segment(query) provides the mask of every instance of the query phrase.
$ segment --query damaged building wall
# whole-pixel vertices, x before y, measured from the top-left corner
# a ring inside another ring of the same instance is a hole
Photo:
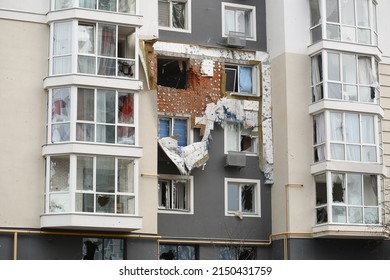
[[[150,42],[146,44],[147,62],[151,87],[158,90],[158,111],[168,116],[175,116],[188,117],[191,121],[191,128],[202,128],[203,140],[181,148],[175,138],[161,139],[159,144],[178,168],[181,174],[189,174],[193,168],[203,166],[208,159],[208,142],[215,123],[224,126],[227,119],[243,123],[245,128],[256,129],[259,141],[259,167],[265,174],[265,184],[273,184],[273,157],[270,78],[270,67],[268,63],[268,57],[265,53],[250,51],[201,47],[202,46],[159,42]],[[225,89],[227,81],[225,72],[226,64],[237,64],[244,63],[248,65],[258,65],[258,78],[260,82],[254,83],[253,87],[259,87],[259,95],[250,96],[246,95],[234,95],[226,93]]]

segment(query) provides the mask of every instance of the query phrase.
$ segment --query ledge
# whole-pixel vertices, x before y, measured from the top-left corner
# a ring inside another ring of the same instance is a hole
[[[41,216],[40,220],[41,224],[41,228],[56,229],[83,230],[88,230],[121,231],[130,232],[128,231],[138,230],[142,228],[142,217],[138,216],[110,215],[89,214],[83,213],[62,213],[60,214],[56,213],[54,214],[45,214]]]
[[[389,238],[389,233],[383,225],[344,225],[327,224],[325,225],[320,225],[313,228],[313,238],[353,238],[357,239],[361,238],[366,239],[382,239]]]

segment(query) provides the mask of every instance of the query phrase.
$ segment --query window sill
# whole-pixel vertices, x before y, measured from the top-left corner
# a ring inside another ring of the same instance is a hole
[[[228,92],[231,96],[235,96],[248,97],[258,98],[260,96],[257,94],[248,93],[232,92]]]
[[[117,215],[114,214],[110,215],[93,214],[89,213],[55,213],[53,214],[46,214],[42,215],[40,219],[41,223],[41,228],[60,229],[83,230],[94,230],[117,231],[129,231],[138,230],[142,228],[142,222],[143,218],[139,216]]]
[[[171,214],[188,215],[192,215],[194,214],[193,211],[187,210],[176,210],[160,208],[158,210],[159,215],[160,214]]]
[[[158,28],[159,30],[170,31],[174,32],[187,33],[191,33],[193,32],[189,29],[185,29],[175,28],[169,27],[159,26]]]
[[[386,231],[384,226],[379,224],[377,225],[363,225],[341,224],[325,224],[321,225],[313,226],[313,238],[321,238],[325,237],[327,238],[334,237],[357,238],[364,238],[381,239],[389,237],[389,232]]]

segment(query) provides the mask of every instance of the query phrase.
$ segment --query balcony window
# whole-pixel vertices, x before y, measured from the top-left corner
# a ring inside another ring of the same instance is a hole
[[[368,0],[310,0],[311,20],[311,27],[312,43],[316,42],[322,39],[325,39],[371,45],[377,45],[376,11],[376,1]],[[323,28],[325,25],[325,35],[323,35]]]
[[[78,7],[88,9],[98,10],[112,12],[135,14],[136,12],[136,0],[78,0],[78,6]],[[54,10],[58,10],[76,7],[77,1],[75,0],[54,0]]]
[[[377,62],[373,57],[361,55],[325,51],[312,57],[311,68],[312,101],[315,102],[325,99],[343,100],[355,102],[376,103],[379,98]]]
[[[104,76],[130,78],[136,78],[136,53],[135,27],[121,26],[103,23],[75,22],[57,22],[53,24],[52,63],[52,75],[75,73]],[[77,49],[73,49],[72,38],[73,31],[77,33]],[[72,57],[77,55],[77,66],[72,66]],[[77,24],[77,28],[73,28],[73,23]]]
[[[47,198],[47,205],[46,209],[47,213],[72,213],[76,212],[89,213],[135,214],[135,201],[134,160],[127,158],[121,158],[97,156],[66,155],[68,156],[51,156],[47,158],[48,166],[48,184],[46,192]]]
[[[380,218],[379,197],[381,183],[382,179],[376,175],[352,173],[328,172],[315,176],[316,196],[316,224],[321,224],[330,223],[364,225],[371,224],[380,224]]]
[[[66,88],[56,88],[51,90],[51,115],[49,128],[51,137],[50,142],[54,143],[71,141],[105,143],[112,144],[135,145],[136,137],[135,129],[134,97],[133,93],[104,89],[78,88]],[[76,107],[74,116],[71,115],[71,107]]]
[[[374,115],[350,112],[329,111],[327,112],[318,114],[313,116],[314,134],[314,161],[317,162],[328,159],[335,160],[363,162],[368,162],[377,163],[382,153],[378,132],[380,124],[378,118]],[[329,151],[326,150],[329,146]]]

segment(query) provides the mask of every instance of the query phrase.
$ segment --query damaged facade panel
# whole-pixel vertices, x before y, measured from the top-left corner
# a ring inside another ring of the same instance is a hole
[[[270,72],[267,55],[262,52],[201,47],[192,45],[157,42],[149,46],[155,50],[148,53],[149,77],[158,77],[157,81],[151,86],[157,89],[158,97],[158,111],[161,116],[159,125],[161,132],[164,128],[163,120],[179,118],[183,119],[187,118],[189,129],[186,138],[190,136],[190,129],[201,128],[202,137],[200,141],[192,143],[188,141],[186,145],[180,140],[184,137],[173,131],[169,135],[160,132],[159,146],[176,166],[181,174],[188,175],[195,168],[204,167],[209,157],[208,148],[215,125],[219,125],[226,129],[229,138],[228,149],[233,151],[259,154],[259,167],[265,174],[266,184],[273,184],[273,156],[272,133]]]

